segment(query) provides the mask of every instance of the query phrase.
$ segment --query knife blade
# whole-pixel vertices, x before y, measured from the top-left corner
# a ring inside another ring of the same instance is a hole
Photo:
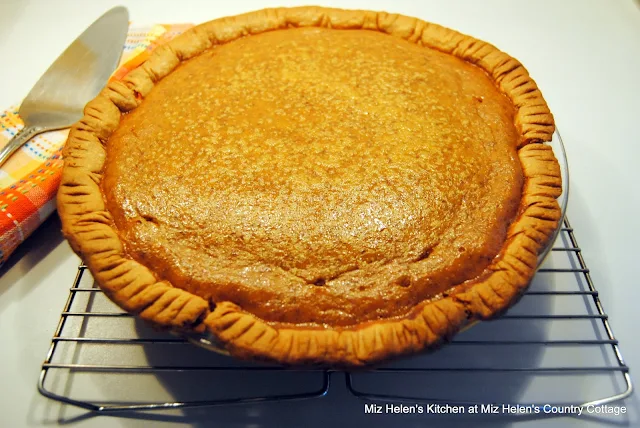
[[[118,65],[126,38],[129,24],[129,14],[125,7],[115,7],[104,14],[93,23],[59,56],[38,81],[21,104],[18,114],[24,120],[24,127],[0,151],[0,167],[18,149],[36,135],[46,131],[67,128],[82,118],[84,106],[101,91]]]

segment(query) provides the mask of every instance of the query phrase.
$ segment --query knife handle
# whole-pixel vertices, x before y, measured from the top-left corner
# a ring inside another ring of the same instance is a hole
[[[2,166],[10,157],[17,150],[35,136],[39,134],[44,131],[41,127],[26,126],[16,134],[0,151],[0,166]]]

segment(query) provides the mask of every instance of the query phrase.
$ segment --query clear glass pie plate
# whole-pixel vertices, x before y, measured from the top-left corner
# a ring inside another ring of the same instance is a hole
[[[558,223],[558,227],[549,243],[541,253],[538,258],[538,269],[543,264],[551,250],[560,232],[566,213],[569,191],[569,180],[568,165],[565,148],[563,144],[562,139],[557,129],[553,135],[552,141],[545,143],[551,146],[560,166],[562,182],[562,193],[558,199],[561,210],[561,217]],[[195,333],[186,335],[182,334],[188,341],[196,345],[215,352],[225,355],[229,355],[229,352],[225,350],[223,344],[218,341],[216,337],[209,333]],[[463,331],[478,323],[478,321],[471,323],[463,328]]]

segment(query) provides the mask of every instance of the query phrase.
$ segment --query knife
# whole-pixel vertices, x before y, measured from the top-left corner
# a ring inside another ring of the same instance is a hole
[[[82,118],[84,106],[102,90],[117,67],[127,35],[129,14],[125,7],[115,7],[104,14],[86,29],[54,62],[31,90],[20,106],[18,114],[24,120],[24,126],[0,152],[0,167],[18,149],[36,135],[45,132],[69,127]]]

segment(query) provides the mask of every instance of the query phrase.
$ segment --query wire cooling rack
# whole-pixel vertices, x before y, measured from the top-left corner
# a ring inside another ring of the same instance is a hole
[[[371,371],[347,373],[318,370],[290,370],[241,362],[196,347],[181,338],[153,330],[111,303],[97,287],[86,268],[80,265],[40,374],[38,389],[46,397],[96,412],[140,411],[320,398],[339,387],[356,397],[371,401],[392,401],[459,404],[528,404],[547,403],[582,406],[607,404],[632,395],[632,381],[616,340],[569,222],[565,221],[554,247],[521,301],[500,319],[482,323],[460,334],[448,345],[437,352],[403,360]],[[344,385],[329,381],[335,376],[343,376]]]

